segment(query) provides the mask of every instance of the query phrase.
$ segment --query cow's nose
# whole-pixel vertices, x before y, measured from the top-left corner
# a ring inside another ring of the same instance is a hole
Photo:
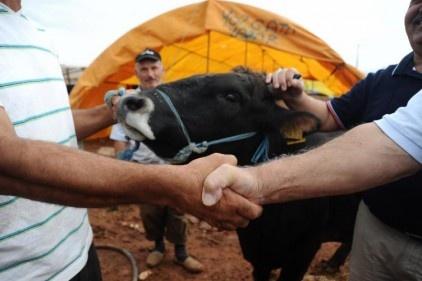
[[[145,101],[143,98],[135,96],[131,96],[130,98],[129,96],[125,99],[124,103],[129,111],[135,111],[140,109],[145,106]]]

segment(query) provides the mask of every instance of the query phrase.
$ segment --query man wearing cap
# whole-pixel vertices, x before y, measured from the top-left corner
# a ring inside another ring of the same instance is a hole
[[[169,242],[174,243],[175,263],[182,266],[188,271],[192,273],[198,273],[203,271],[203,267],[201,263],[188,255],[185,245],[187,238],[187,228],[188,226],[183,214],[176,209],[164,206],[142,204],[139,208],[147,239],[155,242],[154,248],[148,256],[146,261],[147,267],[156,267],[163,261],[166,251],[166,247],[164,241],[164,236]],[[140,84],[137,90],[148,90],[154,88],[162,83],[162,78],[165,71],[160,54],[148,48],[136,56],[135,61],[135,74],[139,80]],[[126,159],[123,151],[131,145],[133,147],[134,143],[130,144],[123,131],[119,123],[113,126],[110,138],[115,140],[114,147],[117,158],[144,163],[162,164],[166,162],[157,156],[143,143],[139,143],[139,148],[134,152],[132,158]]]

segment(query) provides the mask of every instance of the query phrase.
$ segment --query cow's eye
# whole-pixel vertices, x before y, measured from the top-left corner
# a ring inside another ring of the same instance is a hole
[[[231,102],[236,102],[237,99],[235,94],[227,94],[226,97],[227,100]]]

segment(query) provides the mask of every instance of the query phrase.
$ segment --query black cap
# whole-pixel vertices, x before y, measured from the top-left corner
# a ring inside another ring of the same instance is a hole
[[[156,61],[161,61],[161,57],[160,54],[151,49],[148,48],[136,56],[135,60],[136,62],[140,62],[144,60],[148,59]]]

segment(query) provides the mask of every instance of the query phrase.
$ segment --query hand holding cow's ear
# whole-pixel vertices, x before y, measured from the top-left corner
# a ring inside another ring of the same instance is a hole
[[[266,79],[266,83],[272,83],[273,88],[276,90],[281,90],[283,94],[283,98],[290,99],[296,98],[301,95],[304,91],[304,83],[299,73],[296,69],[292,68],[288,68],[284,69],[279,69],[272,73],[267,74]]]

